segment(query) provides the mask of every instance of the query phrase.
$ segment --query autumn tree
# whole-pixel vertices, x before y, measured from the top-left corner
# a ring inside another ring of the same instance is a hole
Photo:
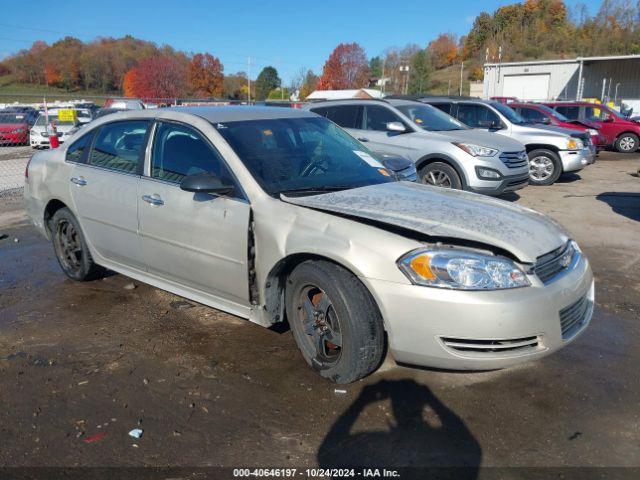
[[[224,76],[223,83],[223,95],[231,99],[247,99],[247,76],[245,72],[237,72],[237,73]],[[252,93],[252,97],[254,97],[253,92]],[[252,85],[252,91],[254,86]]]
[[[215,97],[221,97],[223,90],[223,66],[219,59],[208,53],[198,53],[193,56],[189,64],[188,71],[188,78],[189,84],[193,92],[198,96]]]
[[[138,97],[159,99],[174,98],[185,95],[187,86],[186,78],[187,66],[186,59],[182,59],[174,56],[163,55],[159,55],[140,62],[133,75],[133,91]]]
[[[317,88],[322,90],[337,89],[350,89],[367,87],[369,78],[369,68],[366,55],[364,49],[356,43],[345,44],[343,43],[337,46],[330,55],[323,68],[322,74],[318,82]]]
[[[138,71],[137,68],[132,68],[125,74],[122,87],[123,89],[123,93],[125,97],[137,97],[136,90],[135,91],[136,86],[137,76]]]
[[[304,99],[314,91],[316,90],[318,82],[318,76],[314,74],[312,70],[308,69],[301,84],[299,98]]]
[[[281,85],[281,81],[275,68],[271,66],[267,66],[262,69],[255,82],[255,95],[257,100],[263,100],[267,98],[270,92]]]
[[[427,48],[430,57],[433,64],[436,69],[440,69],[451,65],[456,61],[458,53],[457,43],[455,37],[451,34],[440,34],[436,39],[430,42]]]

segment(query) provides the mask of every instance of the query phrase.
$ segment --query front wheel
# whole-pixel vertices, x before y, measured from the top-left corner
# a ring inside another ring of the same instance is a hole
[[[639,144],[639,138],[636,134],[630,133],[625,133],[616,140],[614,145],[617,151],[623,153],[631,153],[635,152],[638,148]]]
[[[77,281],[85,281],[94,279],[100,277],[104,272],[104,268],[94,263],[83,235],[79,224],[76,218],[68,208],[61,208],[55,212],[50,223],[51,238],[57,259],[64,273],[70,278]]]
[[[340,384],[349,383],[364,377],[376,369],[381,362],[384,349],[384,332],[381,314],[369,292],[358,278],[343,268],[326,261],[312,260],[302,263],[293,270],[288,279],[285,293],[287,317],[297,344],[306,362],[323,377]]]
[[[554,151],[543,149],[537,149],[528,153],[530,168],[530,178],[529,183],[533,185],[543,186],[550,185],[556,182],[562,173],[562,164],[558,155]]]
[[[449,165],[443,162],[434,162],[422,167],[419,172],[420,181],[424,184],[445,188],[462,189],[462,183],[455,169]]]

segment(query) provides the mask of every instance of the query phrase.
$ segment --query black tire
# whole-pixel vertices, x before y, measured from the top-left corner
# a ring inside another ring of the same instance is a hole
[[[624,133],[617,138],[614,144],[616,150],[621,153],[633,153],[637,150],[640,145],[640,141],[638,135],[628,132]]]
[[[382,317],[372,296],[358,278],[343,268],[329,262],[320,260],[309,260],[298,265],[289,276],[286,287],[285,296],[287,317],[297,344],[306,362],[323,377],[340,384],[350,383],[366,376],[375,370],[381,363],[384,351],[384,331]],[[325,304],[329,303],[323,315],[310,317],[304,305],[308,299],[310,306],[316,313],[323,309]],[[311,303],[319,296],[316,304]]]
[[[557,153],[551,150],[545,149],[537,149],[528,153],[530,164],[530,175],[529,182],[531,185],[542,186],[550,185],[556,182],[562,173],[562,163]]]
[[[106,269],[94,263],[78,221],[68,208],[61,208],[55,212],[49,224],[51,234],[51,238],[57,259],[64,273],[73,280],[80,281],[87,281],[99,278],[104,275]]]
[[[422,167],[419,171],[420,183],[446,188],[450,188],[459,190],[462,189],[462,182],[456,170],[451,166],[443,162],[434,162]]]

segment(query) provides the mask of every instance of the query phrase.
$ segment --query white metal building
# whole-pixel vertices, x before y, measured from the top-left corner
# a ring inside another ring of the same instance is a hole
[[[627,55],[623,56],[593,57],[581,57],[569,59],[499,63],[485,63],[483,97],[516,97],[522,100],[579,100],[585,98],[594,98],[618,102],[622,99],[640,99],[640,55]]]

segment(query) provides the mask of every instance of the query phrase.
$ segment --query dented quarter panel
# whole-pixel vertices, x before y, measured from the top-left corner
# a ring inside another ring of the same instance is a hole
[[[293,198],[287,196],[286,201],[293,204],[385,223],[409,229],[429,236],[454,238],[462,240],[470,240],[501,248],[511,253],[522,262],[532,263],[540,256],[562,246],[568,240],[568,236],[558,224],[545,215],[507,202],[476,194],[443,189],[409,182],[398,182],[318,195]]]

